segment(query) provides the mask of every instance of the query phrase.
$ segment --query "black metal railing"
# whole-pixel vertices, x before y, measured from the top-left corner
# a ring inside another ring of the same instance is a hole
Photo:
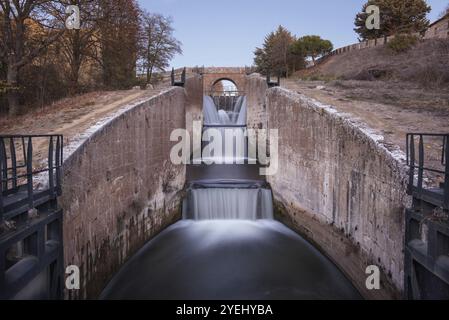
[[[449,209],[449,134],[407,133],[406,147],[407,155],[407,164],[409,168],[409,174],[408,193],[415,198],[426,201],[432,204],[443,208],[444,209]],[[429,147],[432,145],[438,144],[441,149],[441,153],[436,161],[430,162],[427,156]],[[433,175],[438,177],[437,181],[437,185],[431,185],[424,186],[425,175],[431,176]]]
[[[272,81],[270,72],[268,70],[266,77],[266,82],[269,88],[278,87],[280,86],[280,77],[278,74],[277,79],[277,81]]]
[[[2,135],[0,139],[0,299],[57,299],[62,298],[63,261],[62,210],[57,203],[57,198],[62,192],[63,135]]]
[[[27,210],[32,209],[42,201],[47,201],[55,198],[61,194],[61,188],[63,152],[63,139],[62,135],[2,135],[0,141],[0,223],[4,219],[11,219]],[[38,175],[47,173],[47,180],[43,181],[45,186],[38,189],[34,187],[35,179]],[[37,143],[41,147],[38,152],[42,157],[40,160],[34,153],[34,148]],[[46,151],[46,156],[41,155]]]
[[[177,81],[176,79],[176,75],[175,70],[176,69],[172,68],[171,77],[171,82],[172,86],[175,86],[184,87],[186,80],[186,68],[183,68],[181,75],[181,77],[180,81]]]

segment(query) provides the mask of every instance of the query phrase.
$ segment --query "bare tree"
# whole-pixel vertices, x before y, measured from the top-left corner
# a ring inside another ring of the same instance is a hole
[[[63,26],[58,28],[47,7],[50,1],[46,0],[0,0],[0,14],[1,18],[0,33],[0,57],[6,65],[6,83],[8,90],[7,95],[10,115],[14,115],[20,112],[19,95],[18,88],[19,72],[25,65],[29,64],[37,57],[44,52],[46,48],[60,37],[64,31]],[[33,33],[28,32],[31,24],[39,30]]]
[[[141,16],[141,20],[140,55],[140,61],[142,69],[145,71],[147,83],[151,83],[154,72],[163,71],[168,67],[170,62],[176,54],[182,54],[181,44],[173,35],[174,30],[172,26],[173,20],[169,17],[165,17],[159,14],[152,14],[144,11]]]
[[[79,86],[80,71],[83,65],[88,61],[90,57],[96,57],[98,48],[98,26],[98,22],[101,17],[99,6],[99,0],[60,0],[60,4],[52,2],[52,11],[61,23],[65,23],[66,17],[65,8],[70,5],[77,5],[80,11],[80,29],[75,29],[67,30],[65,34],[59,39],[58,44],[60,44],[62,56],[65,61],[65,66],[69,68],[66,75],[69,85],[69,93],[74,94],[78,92]]]

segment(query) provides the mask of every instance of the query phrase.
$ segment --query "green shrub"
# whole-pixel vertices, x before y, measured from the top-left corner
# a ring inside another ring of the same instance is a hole
[[[414,35],[404,34],[397,34],[388,44],[388,48],[394,52],[396,53],[400,53],[405,52],[412,48],[418,41],[418,37]]]

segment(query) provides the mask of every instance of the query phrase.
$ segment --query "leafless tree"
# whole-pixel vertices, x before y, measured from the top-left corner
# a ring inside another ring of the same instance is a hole
[[[82,66],[92,57],[96,57],[98,48],[98,21],[102,18],[99,7],[99,0],[60,0],[59,4],[52,2],[52,11],[56,17],[61,23],[65,23],[67,16],[65,12],[65,8],[70,5],[77,5],[80,11],[80,29],[75,29],[67,30],[64,35],[58,40],[58,44],[60,44],[62,56],[65,61],[65,67],[69,68],[66,74],[69,86],[69,93],[74,94],[78,92],[80,73]]]
[[[140,52],[140,66],[145,71],[147,83],[151,83],[154,72],[163,71],[168,67],[170,62],[176,54],[182,54],[181,44],[173,35],[174,29],[172,26],[173,20],[169,17],[165,17],[159,14],[153,14],[143,11],[141,15],[141,21]]]
[[[6,65],[6,77],[7,93],[10,115],[14,115],[20,112],[18,88],[19,72],[23,67],[30,63],[43,52],[65,32],[64,27],[58,24],[48,9],[47,5],[51,2],[57,1],[39,0],[0,0],[0,58]]]

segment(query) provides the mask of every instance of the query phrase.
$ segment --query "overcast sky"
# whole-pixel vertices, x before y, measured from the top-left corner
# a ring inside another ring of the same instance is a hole
[[[183,44],[183,55],[176,57],[171,64],[175,67],[202,65],[209,66],[243,66],[252,64],[254,48],[262,44],[265,35],[275,29],[281,24],[298,36],[310,34],[316,34],[332,41],[336,48],[357,42],[357,36],[353,30],[354,17],[367,0],[233,0],[220,1],[214,0],[140,0],[141,6],[152,12],[159,13],[170,16],[174,19],[175,35]],[[447,4],[449,0],[428,0],[427,2],[433,7],[429,19],[434,22]]]

